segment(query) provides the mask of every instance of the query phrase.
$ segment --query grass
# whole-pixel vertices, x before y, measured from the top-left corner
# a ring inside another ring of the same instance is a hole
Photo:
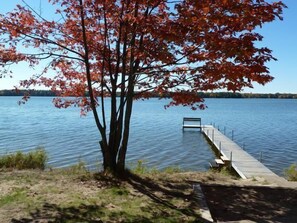
[[[64,169],[52,169],[44,171],[34,170],[2,170],[0,177],[0,210],[1,222],[29,222],[40,219],[44,222],[162,222],[200,222],[200,209],[192,190],[193,181],[197,181],[202,179],[199,173],[182,173],[171,167],[169,172],[147,172],[143,174],[135,174],[131,173],[126,180],[120,180],[104,173],[92,173],[87,170],[82,162],[74,166]]]
[[[151,168],[147,166],[144,160],[138,160],[136,165],[132,165],[132,167],[130,170],[132,173],[140,175],[147,174],[159,174],[163,173],[170,174],[184,172],[179,166],[170,166],[165,168],[161,170],[158,169],[154,167]]]
[[[46,151],[42,148],[36,148],[36,149],[27,153],[25,153],[18,151],[18,152],[0,156],[0,169],[16,169],[20,170],[27,169],[39,169],[44,170],[46,167],[47,158],[48,158]]]
[[[285,174],[286,178],[290,181],[297,181],[297,166],[296,164],[292,164],[289,168],[285,170]]]
[[[25,201],[27,197],[24,189],[20,188],[14,188],[11,193],[4,196],[0,198],[0,209],[3,206],[9,205],[10,204],[23,202]]]
[[[0,172],[0,223],[11,222],[83,222],[92,222],[96,223],[107,222],[204,222],[200,215],[200,204],[197,197],[193,190],[193,184],[207,185],[211,188],[215,185],[234,185],[235,180],[232,176],[212,171],[204,172],[182,172],[178,167],[172,167],[162,171],[146,168],[142,161],[138,163],[125,180],[120,180],[106,173],[92,173],[87,170],[82,161],[72,167],[60,169],[49,169],[45,171],[35,170],[29,170],[5,169]],[[142,172],[142,174],[136,174],[134,170]],[[246,183],[254,183],[258,185],[257,182],[251,181]]]
[[[61,169],[48,169],[44,171],[36,170],[20,170],[16,168],[1,169],[0,180],[0,222],[33,222],[37,221],[44,222],[92,222],[96,223],[105,222],[197,222],[204,222],[200,215],[200,205],[193,190],[193,184],[215,185],[219,182],[233,185],[234,177],[229,174],[210,171],[204,173],[194,172],[184,172],[178,167],[170,167],[161,171],[154,168],[148,168],[142,160],[136,164],[125,180],[120,180],[105,173],[93,173],[88,171],[84,163],[80,161],[79,163],[70,167]]]

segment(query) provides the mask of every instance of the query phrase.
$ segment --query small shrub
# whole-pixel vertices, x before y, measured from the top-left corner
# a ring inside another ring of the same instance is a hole
[[[78,163],[66,168],[65,171],[74,174],[89,173],[89,172],[86,166],[86,163],[80,159],[79,159]]]
[[[288,169],[285,169],[285,175],[289,181],[297,181],[297,166],[296,164],[292,164]]]
[[[28,153],[24,153],[19,151],[17,152],[1,156],[0,157],[0,168],[11,169],[16,169],[20,170],[25,169],[39,169],[43,170],[46,168],[46,164],[48,157],[46,151],[42,148],[38,148]]]
[[[132,167],[132,172],[136,174],[143,174],[148,173],[148,169],[145,165],[144,163],[146,163],[142,160],[138,160],[136,165],[133,169]]]
[[[169,166],[164,169],[160,170],[155,167],[148,167],[143,160],[138,160],[136,165],[133,165],[131,169],[131,172],[135,174],[141,175],[146,174],[161,174],[159,173],[171,174],[183,172],[183,170],[178,166]]]

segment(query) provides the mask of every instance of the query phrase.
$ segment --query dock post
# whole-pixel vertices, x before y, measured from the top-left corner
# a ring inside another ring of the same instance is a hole
[[[232,142],[234,138],[234,130],[232,130]]]
[[[262,164],[262,150],[260,153],[260,161]]]
[[[218,130],[219,131],[220,131],[219,124],[217,128]]]
[[[232,163],[232,150],[230,153],[230,161],[229,168],[231,171]]]
[[[224,135],[226,135],[226,127],[224,127]]]

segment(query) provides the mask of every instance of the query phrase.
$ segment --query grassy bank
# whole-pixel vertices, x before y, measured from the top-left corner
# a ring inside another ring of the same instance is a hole
[[[39,222],[90,222],[94,223],[107,222],[205,222],[200,215],[200,203],[196,197],[202,195],[193,193],[193,185],[200,184],[205,195],[209,206],[215,220],[224,221],[252,220],[254,222],[295,222],[297,215],[297,189],[280,188],[268,185],[264,182],[238,180],[215,172],[186,172],[174,173],[162,172],[146,173],[139,175],[132,174],[125,180],[120,181],[110,176],[98,173],[88,173],[82,164],[66,169],[58,169],[49,171],[31,170],[0,171],[0,223],[12,222],[16,223]]]
[[[285,173],[286,177],[289,181],[297,181],[297,164],[292,164],[289,168],[285,169]]]
[[[199,205],[193,193],[192,187],[193,181],[210,180],[218,177],[210,173],[206,174],[200,173],[162,173],[137,175],[131,174],[125,181],[120,181],[110,176],[97,173],[89,173],[81,165],[62,170],[43,171],[33,170],[28,170],[2,171],[0,175],[0,214],[1,218],[0,222],[28,222],[35,220],[42,222],[200,222],[200,216]]]
[[[104,222],[206,222],[201,217],[199,197],[202,195],[193,192],[193,185],[200,184],[210,207],[215,220],[225,221],[249,219],[258,222],[264,219],[273,222],[280,219],[284,219],[288,222],[297,217],[297,189],[279,188],[271,187],[266,181],[250,180],[240,180],[225,173],[209,172],[182,172],[178,167],[172,167],[160,172],[155,169],[147,169],[143,162],[139,161],[125,180],[120,180],[106,174],[89,172],[82,162],[66,169],[50,169],[38,168],[35,164],[27,170],[20,170],[11,166],[0,170],[0,223],[51,222],[91,222],[95,223]],[[9,163],[17,158],[10,154],[10,159],[4,158]],[[39,151],[35,151],[37,155]]]
[[[31,151],[27,153],[24,153],[20,151],[0,156],[0,169],[15,169],[19,170],[28,169],[37,169],[44,170],[46,167],[46,163],[48,159],[48,156],[44,148],[36,148],[36,149]]]

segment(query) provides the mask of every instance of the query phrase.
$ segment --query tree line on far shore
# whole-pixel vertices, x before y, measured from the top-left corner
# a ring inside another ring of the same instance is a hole
[[[202,98],[265,98],[286,99],[297,99],[297,94],[285,93],[244,93],[222,92],[199,92],[198,95]],[[51,97],[58,96],[53,92],[49,90],[32,90],[29,92],[31,97],[32,96]],[[0,96],[23,96],[23,95],[28,93],[28,91],[24,90],[0,90]],[[159,97],[157,93],[156,94],[152,94],[151,96],[157,98]],[[165,98],[169,98],[171,96],[166,94]]]

